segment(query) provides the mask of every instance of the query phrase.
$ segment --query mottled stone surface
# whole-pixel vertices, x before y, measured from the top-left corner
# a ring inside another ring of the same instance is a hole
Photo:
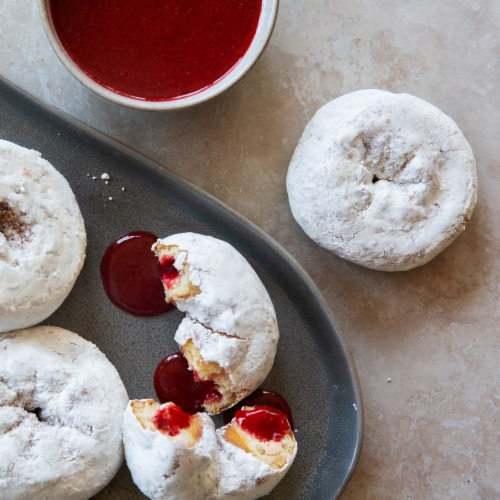
[[[215,196],[264,229],[298,259],[322,291],[340,325],[358,368],[365,404],[365,439],[359,465],[342,499],[376,498],[499,499],[498,453],[500,448],[500,307],[500,265],[496,253],[500,240],[500,229],[496,221],[500,213],[500,156],[498,136],[500,132],[500,8],[496,0],[394,1],[282,1],[273,38],[257,65],[238,85],[219,98],[199,107],[166,115],[127,111],[103,102],[82,88],[62,67],[45,39],[35,0],[5,0],[0,3],[1,74],[37,96],[148,155]],[[316,246],[300,230],[290,214],[284,182],[289,161],[303,128],[318,107],[343,93],[370,87],[415,94],[439,107],[459,124],[474,150],[478,166],[479,201],[467,231],[427,266],[403,273],[389,274],[365,269],[341,260]]]

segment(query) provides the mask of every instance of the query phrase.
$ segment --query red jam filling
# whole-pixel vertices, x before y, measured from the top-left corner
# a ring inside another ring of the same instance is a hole
[[[177,435],[181,430],[189,427],[191,423],[192,415],[183,411],[178,405],[170,405],[163,408],[160,408],[153,417],[152,420],[157,429],[171,436]]]
[[[248,396],[232,408],[224,413],[224,424],[230,423],[238,410],[245,406],[253,407],[260,406],[265,406],[274,408],[286,415],[291,428],[294,428],[294,423],[290,406],[282,396],[275,392],[263,389],[258,389]]]
[[[105,292],[111,301],[118,307],[132,314],[140,316],[151,316],[158,315],[172,309],[172,305],[166,304],[163,286],[161,281],[162,271],[161,265],[151,249],[152,245],[157,241],[157,236],[149,232],[135,231],[124,235],[113,242],[107,249],[101,260],[100,267],[101,277]]]
[[[160,258],[161,280],[165,287],[169,289],[177,283],[179,279],[179,271],[175,268],[174,264],[175,260],[172,256],[166,255]]]
[[[236,412],[235,418],[237,423],[241,428],[261,441],[280,441],[290,430],[290,426],[287,418],[285,414],[274,408],[265,406],[259,406],[249,409],[242,409]]]
[[[195,0],[49,0],[50,12],[55,30],[65,50],[77,65],[92,79],[105,87],[123,95],[138,99],[154,101],[165,101],[196,93],[216,83],[238,63],[247,51],[255,35],[262,7],[262,0]]]
[[[158,364],[154,374],[154,387],[160,403],[172,402],[178,405],[186,412],[193,414],[204,410],[203,405],[205,403],[218,401],[221,399],[221,395],[217,390],[213,381],[202,381],[197,378],[193,371],[190,370],[187,361],[179,351],[166,357]]]

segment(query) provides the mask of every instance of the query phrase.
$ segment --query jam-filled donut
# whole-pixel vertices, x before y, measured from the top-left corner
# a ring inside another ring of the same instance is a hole
[[[430,103],[410,95],[370,89],[354,92],[337,98],[320,108],[307,125],[291,160],[286,182],[292,214],[308,236],[321,246],[346,259],[369,268],[386,271],[403,271],[427,263],[446,247],[462,232],[474,209],[477,195],[476,165],[471,147],[454,121]]]
[[[255,499],[269,493],[285,475],[294,461],[297,450],[297,445],[286,415],[280,411],[266,406],[246,407],[240,409],[230,423],[217,430],[207,413],[189,414],[173,403],[158,404],[152,400],[132,400],[128,405],[123,417],[123,436],[126,460],[134,482],[149,499],[161,500]]]
[[[4,140],[0,141],[0,333],[31,326],[44,320],[60,306],[71,290],[83,265],[86,246],[86,236],[84,224],[76,199],[66,179],[47,161],[43,159],[39,153]]]
[[[214,382],[218,397],[212,397],[204,403],[204,409],[213,415],[235,404],[260,386],[268,374],[274,361],[279,335],[275,311],[270,296],[256,273],[244,257],[233,247],[226,242],[209,236],[193,233],[182,233],[158,240],[153,247],[162,267],[166,301],[173,304],[186,315],[174,336],[190,366],[200,380]]]
[[[150,399],[130,401],[123,416],[123,439],[126,461],[134,482],[146,497],[153,499],[190,500],[214,499],[217,495],[218,473],[218,452],[214,424],[207,413],[197,413],[193,415],[185,412],[178,406],[172,403],[159,404]]]
[[[219,448],[219,476],[218,495],[221,499],[226,498],[245,500],[256,499],[268,494],[282,479],[291,467],[297,452],[297,444],[292,430],[285,414],[275,408],[264,406],[244,407],[238,411],[230,423],[216,431]]]
[[[124,411],[128,402],[128,395],[116,369],[97,347],[76,334],[60,328],[48,326],[39,326],[3,334],[0,339],[0,490],[11,500],[34,498],[88,499],[104,487],[113,478],[123,461],[121,426]]]

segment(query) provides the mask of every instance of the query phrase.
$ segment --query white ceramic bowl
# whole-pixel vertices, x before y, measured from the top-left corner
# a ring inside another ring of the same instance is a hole
[[[255,35],[245,54],[233,68],[215,83],[198,92],[168,100],[157,101],[132,98],[113,91],[101,85],[87,75],[72,59],[62,45],[57,35],[50,15],[49,0],[39,0],[39,6],[43,25],[50,44],[57,55],[69,72],[83,85],[95,94],[106,100],[125,107],[139,110],[152,111],[164,111],[180,109],[204,102],[220,94],[232,86],[244,76],[262,54],[271,36],[277,16],[279,0],[262,0],[262,9]]]

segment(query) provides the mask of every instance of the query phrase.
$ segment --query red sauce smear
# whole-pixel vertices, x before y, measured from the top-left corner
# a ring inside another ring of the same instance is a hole
[[[286,415],[291,428],[294,428],[294,423],[291,409],[287,401],[279,394],[273,391],[262,389],[258,389],[245,398],[232,408],[228,410],[224,413],[224,424],[229,424],[238,411],[244,406],[252,407],[259,406],[265,406],[274,408]]]
[[[219,401],[221,397],[213,382],[199,380],[194,372],[189,369],[187,361],[181,353],[177,352],[166,356],[158,365],[154,374],[154,387],[160,403],[172,402],[178,405],[186,412],[193,414],[204,410],[203,403]]]
[[[265,406],[259,406],[249,409],[243,409],[236,412],[235,418],[239,426],[247,432],[262,441],[280,441],[290,430],[290,426],[287,418],[285,414],[274,408]]]
[[[232,69],[245,54],[255,35],[262,7],[262,0],[49,0],[50,10],[56,32],[67,53],[90,78],[111,90],[133,98],[154,101],[165,101],[196,93],[214,84]]]
[[[181,430],[189,427],[192,419],[192,415],[183,411],[178,405],[170,405],[159,409],[153,417],[152,420],[157,429],[171,436],[177,435]]]
[[[118,307],[132,314],[140,316],[152,316],[160,314],[172,309],[172,306],[166,303],[161,277],[165,270],[160,264],[158,259],[150,248],[157,240],[157,236],[151,233],[142,231],[134,231],[121,236],[110,245],[101,259],[100,268],[101,277],[105,292],[111,301]]]

